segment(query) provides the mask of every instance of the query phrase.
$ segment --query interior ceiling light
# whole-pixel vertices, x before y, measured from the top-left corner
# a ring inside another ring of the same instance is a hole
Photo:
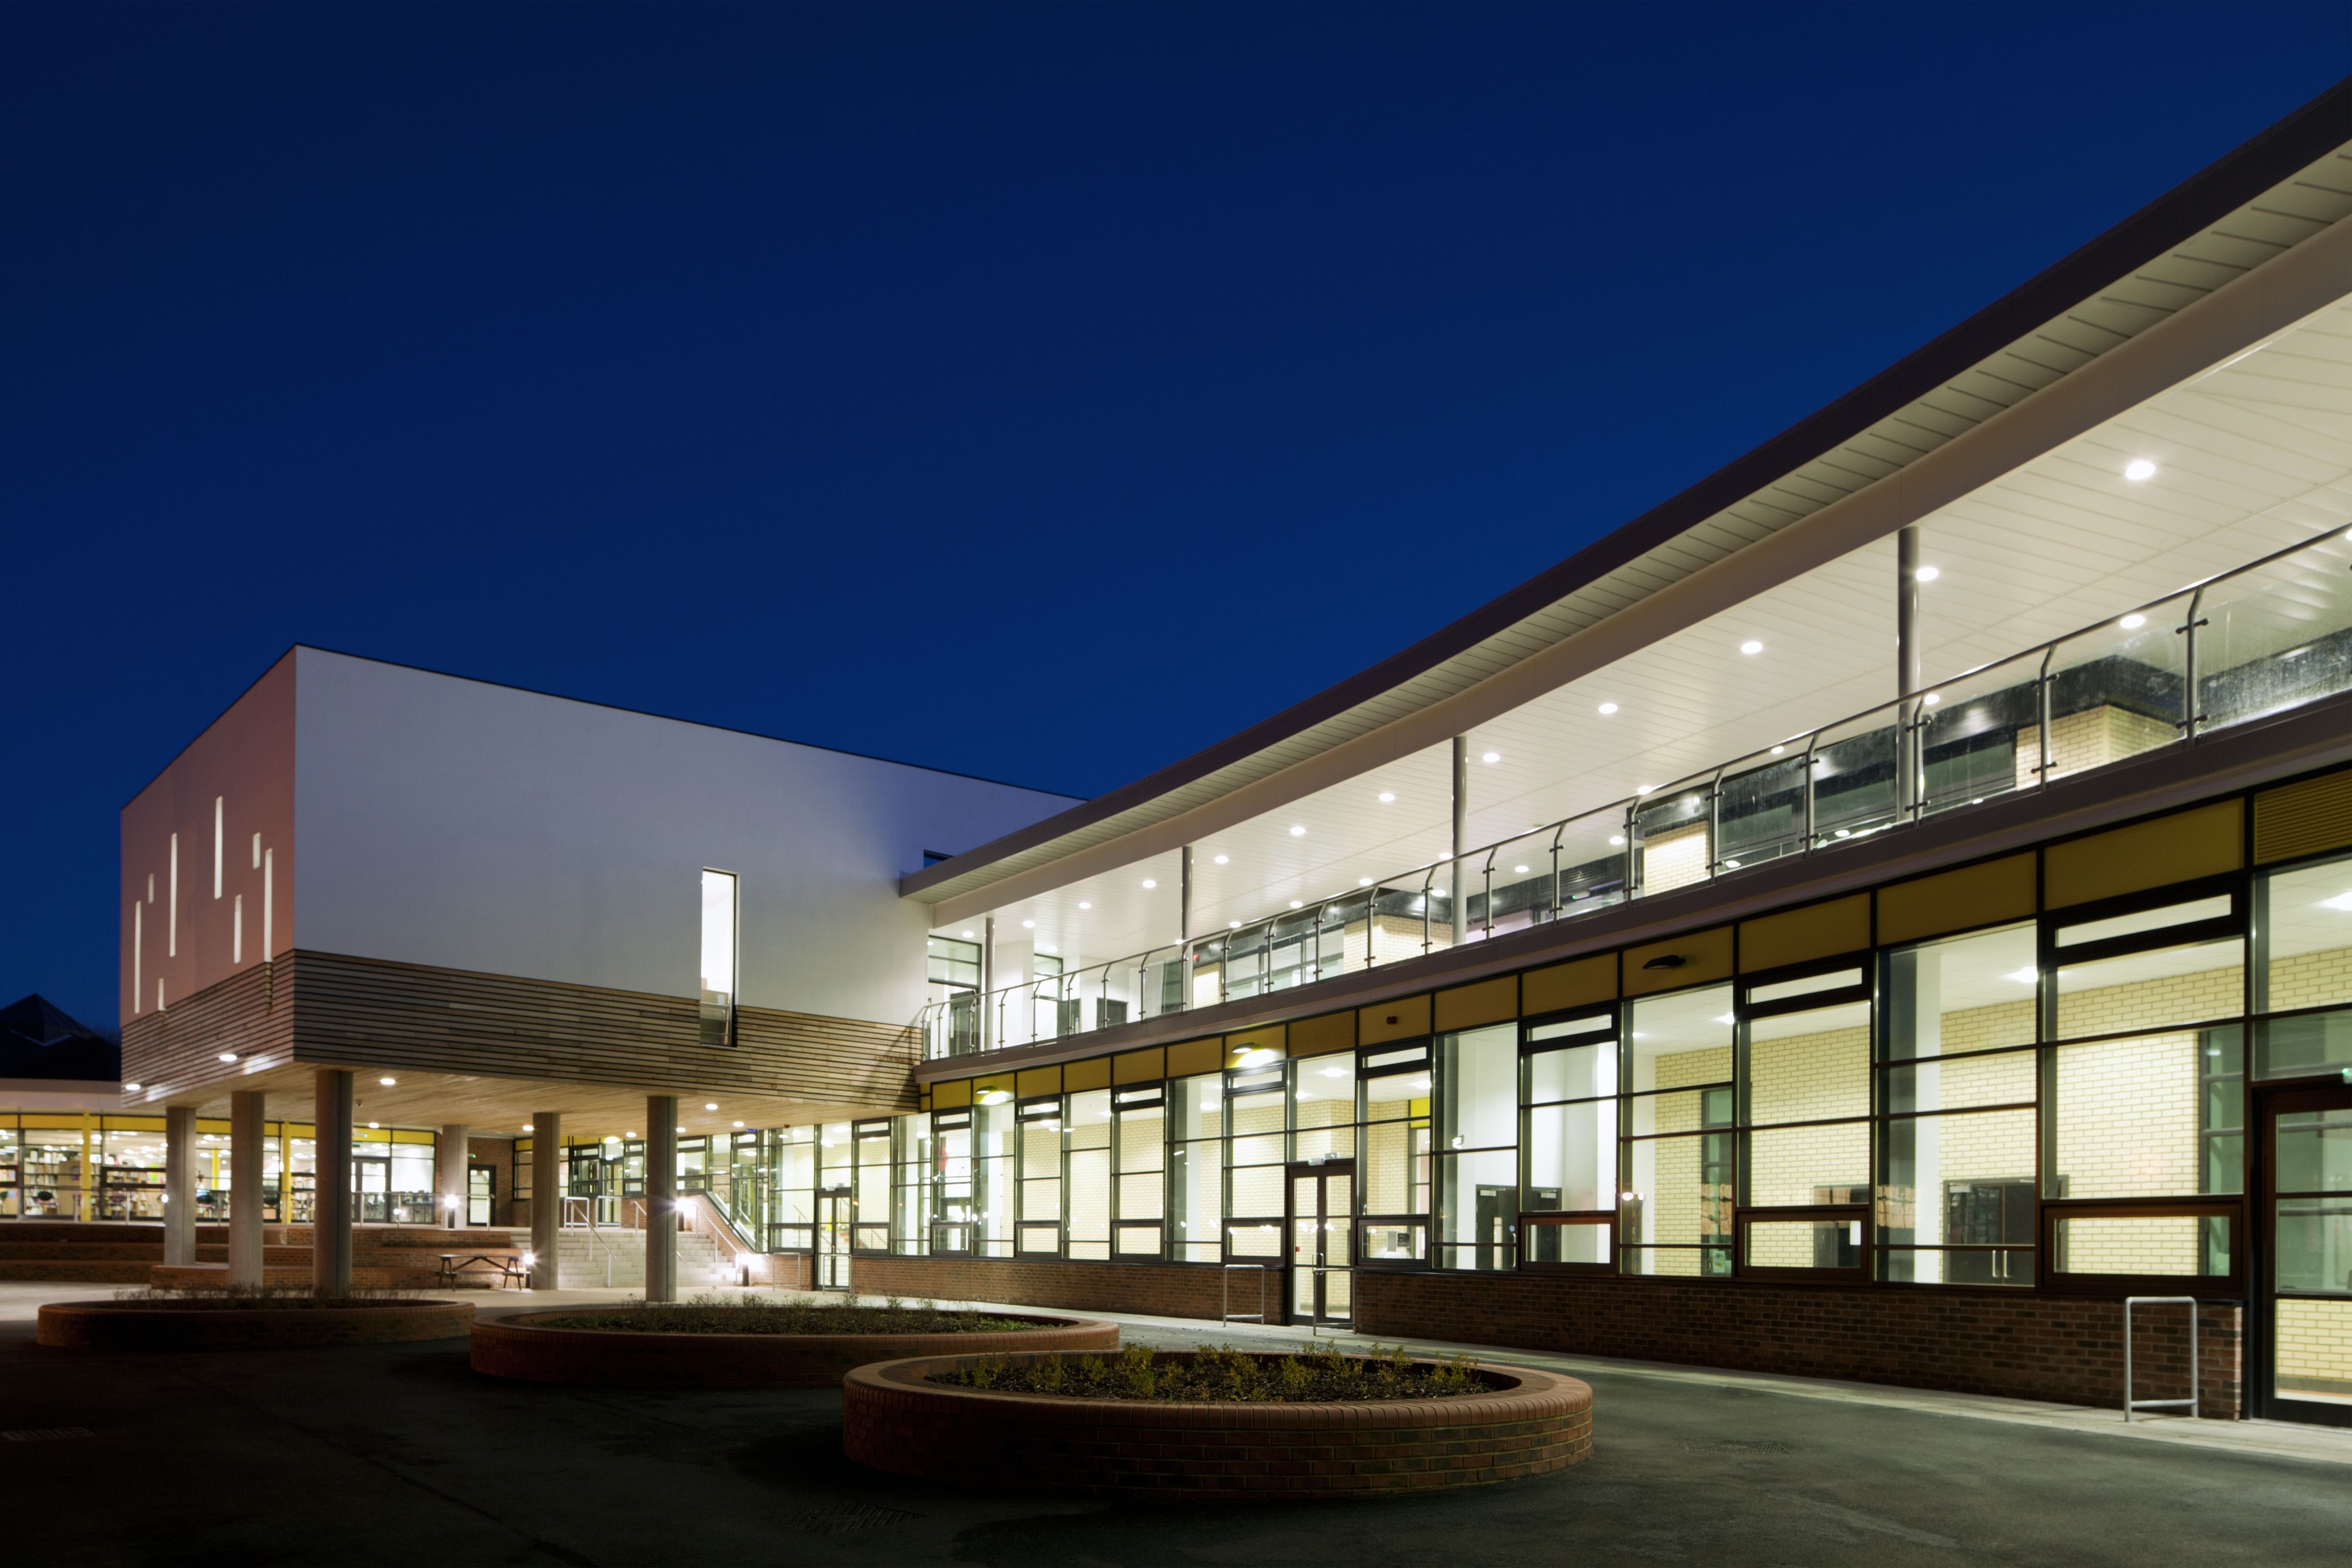
[[[2005,977],[2021,984],[2035,984],[2039,978],[2038,971],[2034,967],[2029,966],[2008,973]]]
[[[706,1102],[705,1107],[706,1111],[716,1111],[719,1108],[716,1102]]]
[[[1619,705],[1613,702],[1601,702],[1597,709],[1601,715],[1612,715],[1619,710]]]
[[[2118,624],[2123,630],[2137,630],[2146,626],[2146,616],[2136,613],[2122,617]]]
[[[1922,584],[1937,581],[1940,574],[1939,568],[1930,565],[1918,567],[1915,572],[1915,579]]]
[[[1381,792],[1377,798],[1382,804],[1393,803],[1396,797],[1393,792]]]
[[[1645,795],[1652,792],[1657,787],[1654,784],[1645,784],[1637,787],[1637,795]]]
[[[1219,865],[1224,865],[1229,863],[1230,856],[1221,854],[1213,857],[1213,863]]]
[[[389,1076],[380,1077],[379,1083],[384,1087],[394,1087],[397,1079]]]
[[[1528,868],[1527,865],[1521,864],[1514,867],[1514,874],[1520,875],[1528,874]]]
[[[1090,910],[1093,907],[1090,901],[1081,901],[1077,907],[1082,910]]]
[[[1303,825],[1293,825],[1287,829],[1290,837],[1303,837],[1307,831]]]
[[[1288,901],[1288,907],[1293,910],[1297,910],[1302,907],[1301,901],[1297,900],[1293,900]]]
[[[1359,881],[1359,886],[1368,887],[1372,885],[1372,879],[1366,877],[1360,877]]]
[[[1743,655],[1752,656],[1760,653],[1763,649],[1763,645],[1760,640],[1749,639],[1740,644],[1739,650]]]
[[[1775,745],[1770,750],[1770,754],[1778,756],[1783,754],[1786,749],[1784,745]]]
[[[1501,760],[1499,752],[1490,751],[1482,754],[1482,762],[1490,765],[1497,763]]]
[[[1144,879],[1140,884],[1142,888],[1148,890],[1156,889],[1157,885],[1156,879]]]
[[[732,1126],[736,1129],[743,1129],[746,1123],[740,1120],[733,1121]]]
[[[1931,692],[1926,695],[1924,700],[1927,705],[1937,705],[1940,700],[1939,694]]]
[[[1610,837],[1609,843],[1612,847],[1622,847],[1625,841],[1622,835]]]
[[[1024,920],[1022,923],[1023,929],[1027,930],[1034,929],[1035,923],[1034,920]]]
[[[235,1063],[237,1059],[236,1053],[225,1051],[218,1054],[218,1059],[225,1063]]]
[[[2141,482],[2152,478],[2157,473],[2157,466],[2153,461],[2144,458],[2137,458],[2127,463],[2123,472],[2126,479],[2135,482]]]
[[[975,936],[975,932],[967,929],[961,933],[961,937],[965,939],[971,939]]]
[[[1229,929],[1238,930],[1242,923],[1237,920],[1229,921]]]
[[[143,1083],[134,1081],[124,1084],[125,1090],[129,1092],[141,1092],[143,1089]]]
[[[2340,910],[2352,910],[2352,892],[2347,892],[2322,901],[2320,907]],[[141,1087],[135,1084],[125,1087],[135,1089]]]

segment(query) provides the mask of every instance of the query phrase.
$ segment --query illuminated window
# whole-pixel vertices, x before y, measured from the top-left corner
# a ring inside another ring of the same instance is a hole
[[[732,873],[706,869],[701,873],[700,976],[700,1042],[710,1047],[734,1044],[733,1012],[736,995],[737,939],[737,879]]]

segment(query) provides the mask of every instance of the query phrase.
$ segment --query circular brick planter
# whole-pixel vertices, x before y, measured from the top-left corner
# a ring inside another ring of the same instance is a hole
[[[934,1481],[1135,1498],[1241,1500],[1376,1496],[1480,1485],[1568,1468],[1590,1456],[1591,1390],[1580,1380],[1538,1371],[1483,1365],[1475,1369],[1491,1392],[1435,1399],[1313,1403],[1188,1403],[1083,1399],[982,1391],[927,1382],[930,1375],[972,1363],[975,1355],[900,1359],[859,1368],[845,1379],[845,1451],[851,1459],[886,1472]],[[1162,1352],[1155,1361],[1189,1359],[1189,1352]]]
[[[1030,1352],[1112,1351],[1118,1347],[1118,1325],[1108,1321],[993,1313],[1035,1326],[996,1332],[821,1335],[672,1333],[543,1327],[544,1319],[583,1316],[583,1309],[575,1308],[478,1321],[471,1331],[471,1365],[480,1373],[534,1382],[651,1388],[835,1387],[854,1367],[910,1353],[930,1357],[955,1350],[975,1354]]]
[[[37,1342],[52,1347],[142,1351],[213,1351],[395,1342],[453,1339],[463,1335],[473,1320],[473,1304],[446,1300],[403,1300],[319,1308],[219,1308],[173,1303],[91,1301],[44,1304],[37,1313]]]

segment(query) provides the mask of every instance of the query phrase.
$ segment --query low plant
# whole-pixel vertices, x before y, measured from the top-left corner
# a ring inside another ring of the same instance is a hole
[[[704,1294],[684,1303],[652,1303],[635,1299],[619,1307],[537,1320],[540,1327],[667,1333],[815,1335],[882,1334],[930,1334],[1012,1331],[1035,1327],[1033,1323],[925,1302],[909,1303],[893,1297],[883,1306],[818,1299],[769,1300],[757,1295],[730,1299]]]
[[[1402,1346],[1361,1356],[1314,1350],[1290,1354],[1257,1354],[1204,1345],[1191,1354],[1157,1354],[1142,1347],[1130,1347],[1115,1356],[1051,1353],[1017,1364],[1003,1355],[985,1357],[961,1370],[932,1374],[930,1382],[983,1390],[1085,1398],[1175,1402],[1309,1403],[1453,1397],[1482,1392],[1486,1386],[1467,1355],[1435,1362],[1410,1358]]]
[[[201,1284],[180,1288],[148,1288],[116,1292],[116,1302],[143,1308],[192,1310],[289,1310],[384,1306],[425,1299],[421,1291],[399,1287],[355,1287],[344,1293],[322,1293],[310,1283],[271,1282],[257,1285]]]

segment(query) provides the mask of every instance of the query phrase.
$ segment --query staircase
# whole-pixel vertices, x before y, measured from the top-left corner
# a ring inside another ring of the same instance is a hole
[[[575,1227],[560,1230],[557,1262],[559,1288],[610,1288],[643,1290],[646,1276],[646,1232],[631,1229]],[[677,1239],[677,1277],[682,1297],[732,1281],[712,1237],[700,1228],[681,1233]]]

